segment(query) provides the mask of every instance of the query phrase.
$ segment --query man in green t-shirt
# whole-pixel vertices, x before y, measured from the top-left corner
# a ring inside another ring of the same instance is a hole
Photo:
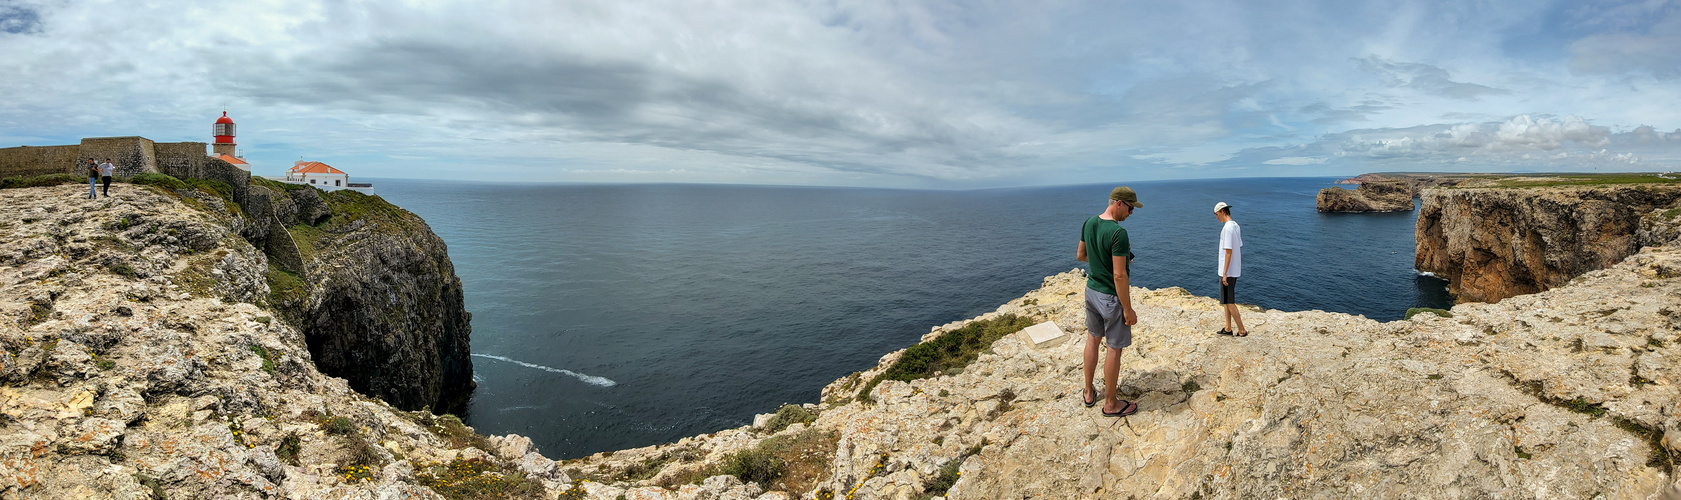
[[[1093,380],[1101,340],[1110,348],[1104,362],[1103,416],[1120,417],[1136,413],[1137,403],[1116,399],[1116,388],[1119,369],[1119,358],[1123,349],[1131,345],[1131,326],[1138,322],[1129,293],[1129,268],[1132,255],[1127,231],[1117,223],[1128,218],[1142,205],[1131,188],[1122,186],[1113,189],[1104,213],[1089,218],[1084,222],[1076,260],[1090,263],[1085,294],[1086,324],[1089,333],[1084,353],[1084,402],[1087,407],[1094,406],[1098,400]]]

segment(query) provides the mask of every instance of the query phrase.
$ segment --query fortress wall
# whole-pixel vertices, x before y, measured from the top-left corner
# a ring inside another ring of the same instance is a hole
[[[152,140],[136,136],[125,137],[89,138],[83,139],[80,146],[80,163],[85,163],[89,157],[100,163],[109,158],[115,166],[114,177],[129,177],[140,173],[156,171]]]
[[[27,146],[8,148],[0,148],[0,177],[28,177],[58,173],[77,173],[78,147],[74,145],[65,145],[61,146]]]
[[[179,142],[175,143],[155,143],[153,147],[155,158],[155,168],[158,172],[178,178],[214,178],[218,180],[227,180],[205,175],[207,163],[209,159],[206,154],[207,143],[202,142]]]
[[[224,182],[233,188],[233,196],[235,203],[240,205],[242,209],[246,207],[251,174],[223,160],[207,158],[200,153],[201,165],[198,174],[193,177]],[[198,143],[200,147],[202,152],[202,143]],[[181,178],[179,175],[169,174]]]

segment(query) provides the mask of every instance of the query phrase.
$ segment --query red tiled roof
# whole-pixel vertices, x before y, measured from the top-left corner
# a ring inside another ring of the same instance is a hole
[[[236,157],[224,153],[217,156],[216,158],[220,159],[234,165],[249,165],[248,162]]]
[[[307,162],[299,161],[287,172],[294,173],[338,174],[344,174],[346,173],[321,162]]]

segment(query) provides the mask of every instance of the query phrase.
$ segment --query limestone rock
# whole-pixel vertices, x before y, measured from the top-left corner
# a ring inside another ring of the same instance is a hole
[[[86,201],[74,186],[0,190],[0,375],[0,498],[151,498],[157,492],[173,498],[442,498],[421,483],[457,458],[485,460],[503,478],[531,477],[538,498],[555,498],[568,478],[517,435],[498,439],[497,455],[441,438],[442,420],[429,413],[401,411],[355,392],[345,380],[325,375],[315,368],[304,333],[259,304],[268,294],[264,253],[239,236],[252,230],[237,228],[238,212],[216,204],[226,200],[145,187],[113,188],[113,197]],[[409,457],[428,461],[412,466]]]
[[[1403,181],[1372,181],[1359,184],[1358,188],[1352,191],[1337,187],[1326,188],[1320,191],[1317,197],[1317,210],[1321,212],[1376,212],[1409,211],[1414,209],[1414,191],[1408,183]]]
[[[1450,281],[1450,288],[1460,301],[1489,302],[1557,287],[1586,272],[1607,268],[1639,250],[1643,239],[1661,239],[1652,212],[1681,201],[1681,185],[1623,185],[1606,187],[1472,188],[1425,190],[1415,232],[1417,243],[1416,269],[1433,273]],[[1645,237],[1639,235],[1644,219],[1652,219]]]

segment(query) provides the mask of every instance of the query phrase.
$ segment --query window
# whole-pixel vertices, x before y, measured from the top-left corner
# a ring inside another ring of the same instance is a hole
[[[314,184],[317,182],[313,179],[310,179],[309,183]]]
[[[337,186],[341,186],[341,184],[342,180],[335,180],[334,185]]]

